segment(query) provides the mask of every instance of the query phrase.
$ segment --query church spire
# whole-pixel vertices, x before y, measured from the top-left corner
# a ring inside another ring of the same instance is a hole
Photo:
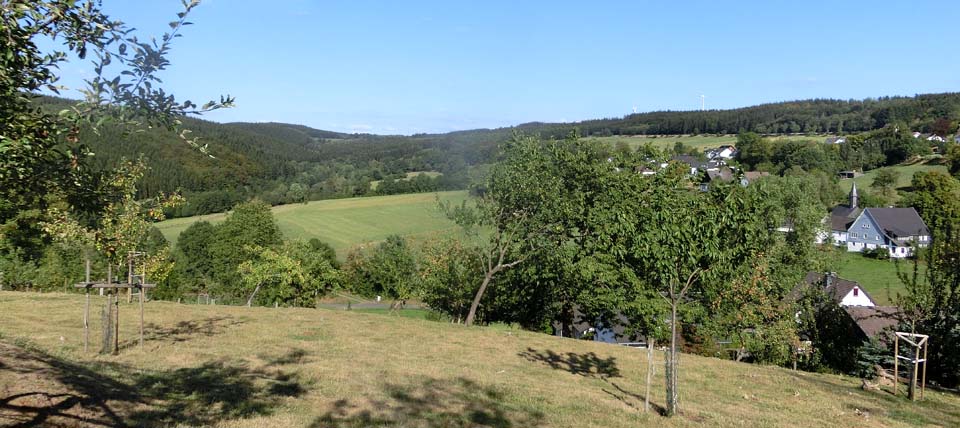
[[[857,208],[858,206],[858,194],[856,182],[854,180],[849,196],[849,204],[851,208]]]

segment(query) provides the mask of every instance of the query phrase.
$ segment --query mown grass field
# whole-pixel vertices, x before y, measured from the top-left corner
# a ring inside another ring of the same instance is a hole
[[[899,174],[895,187],[899,189],[909,188],[914,174],[920,171],[936,171],[947,172],[947,167],[939,162],[942,160],[938,157],[932,157],[927,159],[911,163],[876,169],[869,171],[864,174],[853,179],[846,179],[840,180],[840,186],[845,192],[849,192],[852,186],[853,182],[856,182],[859,189],[865,189],[872,192],[875,191],[870,186],[878,172],[885,169],[889,169],[898,172]]]
[[[676,142],[683,142],[686,146],[696,148],[702,150],[713,148],[725,145],[735,145],[737,139],[737,135],[699,135],[691,136],[622,136],[600,137],[585,137],[584,139],[588,141],[595,141],[615,145],[621,142],[627,143],[631,148],[635,149],[648,143],[651,143],[655,147],[662,149],[672,149]],[[826,136],[807,136],[792,135],[786,136],[769,137],[773,139],[806,140],[822,141]]]
[[[644,351],[505,328],[468,328],[447,323],[338,310],[230,307],[153,302],[146,304],[146,340],[143,351],[137,346],[134,306],[121,304],[121,355],[101,356],[82,350],[82,297],[77,295],[0,292],[0,425],[49,426],[370,427],[634,427],[639,426],[854,427],[959,426],[960,396],[928,388],[925,402],[912,402],[888,393],[862,391],[858,379],[684,355],[680,377],[682,415],[672,418],[642,412],[646,361]],[[656,372],[650,400],[656,410],[664,405],[662,354],[655,351]],[[99,340],[99,317],[93,317],[91,342]],[[95,297],[94,314],[102,301]]]
[[[858,253],[838,252],[837,267],[837,274],[842,278],[859,282],[870,295],[881,305],[892,305],[897,294],[906,294],[906,289],[897,274],[898,265],[905,274],[913,271],[913,261],[909,260],[894,261],[890,260],[879,260],[863,256]],[[920,266],[921,272],[923,272],[923,266]]]
[[[457,203],[466,199],[468,195],[463,191],[412,194],[315,201],[304,204],[292,204],[273,207],[273,213],[285,238],[306,240],[317,238],[332,245],[341,256],[351,249],[361,244],[380,241],[393,233],[413,239],[422,239],[457,230],[455,224],[448,220],[437,208],[437,197]],[[217,223],[225,219],[224,213],[167,220],[156,225],[168,240],[174,243],[181,232],[195,222],[202,220]]]

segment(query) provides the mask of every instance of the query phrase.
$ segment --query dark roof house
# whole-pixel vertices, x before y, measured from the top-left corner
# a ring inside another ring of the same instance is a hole
[[[900,240],[915,236],[930,236],[929,230],[922,219],[914,208],[909,207],[907,208],[865,208],[865,214],[870,216],[887,236],[895,240]]]

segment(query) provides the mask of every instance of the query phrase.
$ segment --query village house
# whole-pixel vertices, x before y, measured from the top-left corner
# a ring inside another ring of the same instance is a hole
[[[708,159],[730,159],[734,158],[737,152],[736,148],[731,145],[725,145],[717,148],[705,150],[705,154]]]
[[[822,289],[831,300],[841,307],[849,318],[846,322],[852,335],[852,339],[865,340],[878,337],[885,331],[895,328],[898,322],[898,308],[894,306],[880,306],[862,287],[858,282],[844,279],[839,277],[834,273],[828,273],[808,272],[801,284],[791,292],[791,297],[794,301],[801,295],[802,291],[811,287]]]
[[[850,192],[848,205],[839,205],[832,210],[826,221],[831,227],[829,236],[835,245],[847,248],[847,252],[861,252],[878,248],[885,249],[891,258],[904,258],[913,255],[913,249],[927,247],[930,243],[930,231],[914,208],[861,208],[858,204],[858,190],[854,181]],[[825,242],[827,236],[824,232],[818,238],[819,243]]]

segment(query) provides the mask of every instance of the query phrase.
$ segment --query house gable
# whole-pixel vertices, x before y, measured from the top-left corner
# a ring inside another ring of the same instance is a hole
[[[841,306],[859,306],[872,307],[877,305],[870,296],[857,284],[844,295],[839,302]]]
[[[853,247],[854,249],[873,248],[887,244],[887,238],[883,231],[874,219],[869,215],[868,210],[864,210],[857,217],[849,227],[847,233],[847,239],[848,247]]]

